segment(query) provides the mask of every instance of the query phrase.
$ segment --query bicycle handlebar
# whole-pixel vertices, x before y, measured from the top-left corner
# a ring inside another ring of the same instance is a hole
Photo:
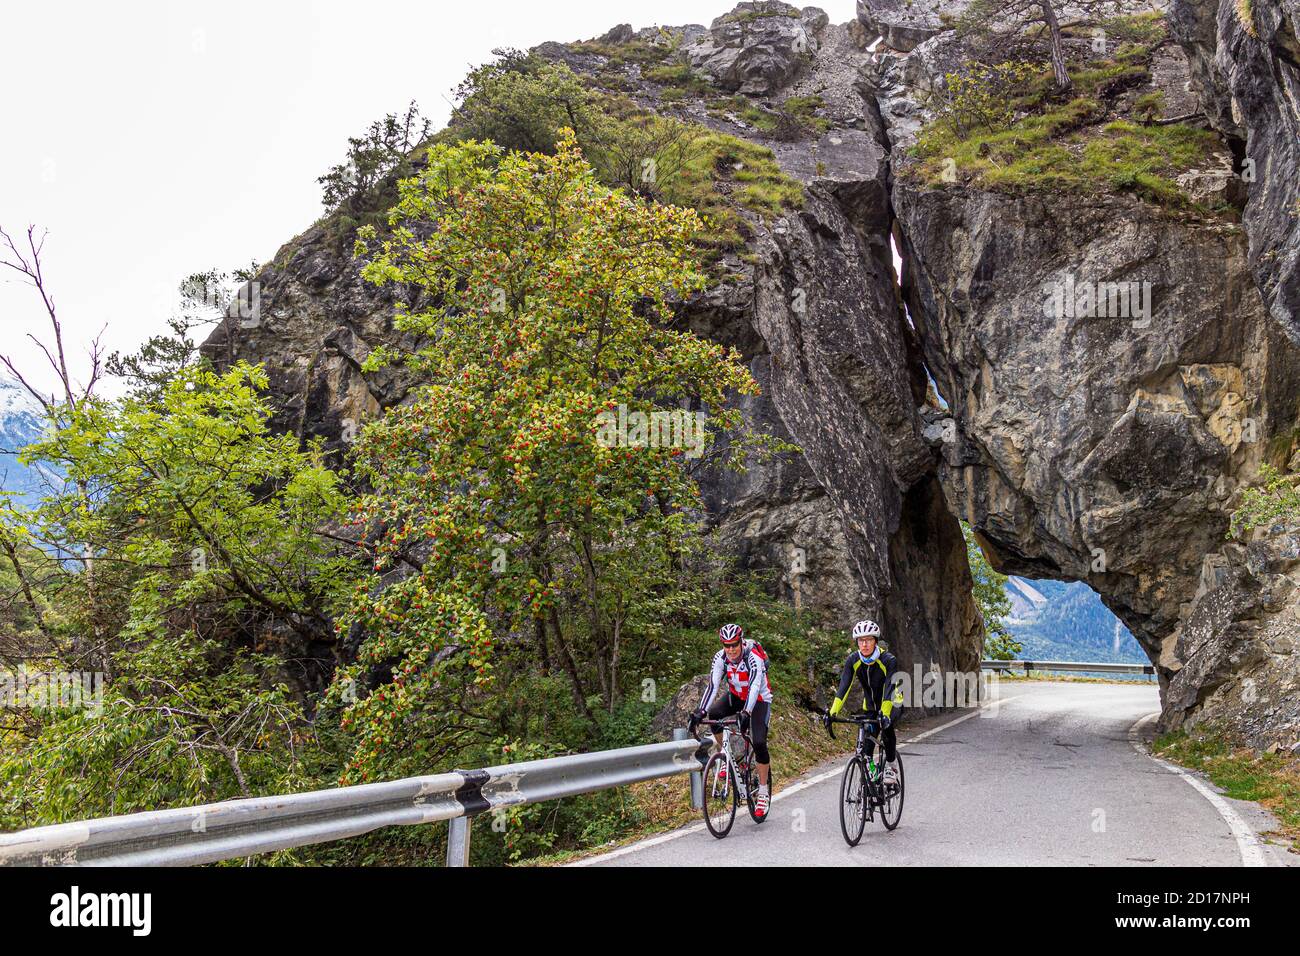
[[[740,730],[738,716],[734,715],[715,719],[707,717],[700,719],[696,725],[698,727],[703,727],[707,725],[711,728],[715,725],[735,728],[736,732],[748,742],[750,739],[748,732]],[[695,738],[702,742],[702,738]]]
[[[833,729],[834,723],[852,724],[860,726],[868,724],[875,725],[877,733],[879,729],[880,717],[857,716],[846,718],[824,714],[823,719],[825,720],[829,736],[834,740],[835,736]]]

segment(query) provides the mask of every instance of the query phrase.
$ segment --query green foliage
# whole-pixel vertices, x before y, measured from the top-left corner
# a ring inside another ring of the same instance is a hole
[[[1255,23],[1252,0],[1234,0],[1234,11],[1236,18],[1246,33],[1255,39],[1259,38],[1258,31]]]
[[[711,88],[707,79],[694,72],[687,62],[673,62],[646,68],[642,72],[643,78],[668,87],[672,87],[693,95],[702,95]]]
[[[706,224],[699,240],[712,250],[741,249],[750,233],[743,214],[745,210],[765,218],[778,217],[802,205],[803,186],[782,172],[772,152],[765,147],[725,134],[709,131],[696,140],[697,148],[675,177],[659,182],[665,201],[697,210]],[[724,193],[718,187],[718,183],[731,183],[730,191]]]
[[[261,267],[253,261],[249,266],[228,272],[215,269],[191,274],[179,286],[180,304],[178,312],[167,320],[169,334],[151,336],[134,354],[111,353],[106,362],[106,372],[121,379],[138,394],[158,397],[169,382],[185,368],[199,360],[198,343],[190,337],[190,331],[219,319],[235,301],[241,285],[253,279]]]
[[[610,99],[606,109],[599,112],[587,132],[584,154],[602,183],[612,188],[620,188],[648,199],[661,199],[685,167],[697,158],[701,150],[702,127],[642,111],[628,101]]]
[[[192,635],[185,637],[160,636],[115,655],[112,683],[97,706],[41,710],[28,715],[40,728],[19,746],[0,754],[0,830],[256,795],[290,792],[310,784],[303,758],[311,733],[301,707],[276,675],[279,662],[269,657],[237,651]]]
[[[720,23],[747,23],[766,18],[799,18],[800,14],[797,9],[787,8],[782,5],[774,5],[769,7],[761,7],[742,10],[734,10],[718,18]]]
[[[806,128],[811,131],[818,132],[824,132],[830,128],[830,121],[815,114],[819,110],[825,107],[824,99],[819,95],[788,97],[782,104],[783,112],[794,118]]]
[[[559,129],[567,127],[577,131],[580,137],[589,133],[599,118],[595,95],[582,80],[565,65],[543,61],[528,54],[506,51],[499,59],[472,70],[456,91],[460,101],[449,131],[459,140],[491,141],[508,150],[548,153],[553,150]]]
[[[1005,620],[1012,610],[1011,602],[1005,590],[1007,576],[995,571],[988,562],[972,529],[963,521],[962,527],[973,584],[973,596],[982,615],[985,632],[983,655],[988,660],[1012,660],[1022,651],[1022,645],[1016,641],[1006,625]]]
[[[976,130],[999,132],[1009,128],[1015,116],[1015,92],[1023,88],[1038,71],[1032,64],[1021,62],[1005,62],[993,65],[973,63],[961,71],[946,74],[941,101],[938,110],[941,120],[949,125],[955,136],[964,138]]]
[[[1142,48],[1151,48],[1163,41],[1169,34],[1164,14],[1152,11],[1143,13],[1121,15],[1102,18],[1100,24],[1108,36]]]
[[[682,37],[680,33],[662,27],[657,37],[650,39],[636,37],[624,43],[609,43],[596,40],[583,41],[569,44],[569,48],[577,53],[593,54],[606,57],[610,68],[622,68],[629,65],[639,65],[644,69],[653,65],[667,63],[676,53],[680,46]]]
[[[180,370],[159,392],[148,388],[115,402],[93,399],[56,410],[49,434],[23,451],[23,459],[68,479],[29,513],[9,509],[0,540],[14,568],[40,591],[28,610],[42,640],[18,644],[20,669],[94,671],[106,677],[102,717],[84,710],[22,710],[0,771],[4,815],[25,824],[293,789],[306,779],[302,759],[308,734],[301,700],[293,696],[284,662],[269,652],[287,634],[307,643],[329,638],[328,613],[346,591],[352,567],[319,532],[344,512],[337,476],[322,465],[318,447],[300,450],[296,436],[269,432],[265,371],[240,364],[223,375],[196,366]]]
[[[965,180],[990,189],[1011,193],[1061,191],[1084,195],[1130,193],[1169,209],[1195,209],[1175,181],[1177,175],[1203,161],[1219,145],[1215,134],[1183,124],[1148,125],[1162,110],[1161,94],[1157,90],[1138,97],[1131,113],[1138,123],[1113,118],[1117,97],[1126,90],[1149,82],[1152,52],[1168,37],[1164,18],[1157,14],[1113,18],[1100,21],[1109,36],[1124,40],[1112,56],[1069,69],[1073,92],[1063,103],[1050,68],[1006,70],[997,82],[985,80],[986,71],[1026,64],[975,65],[959,76],[971,77],[955,85],[951,82],[938,119],[923,130],[911,154],[918,160],[909,173],[933,184]]]
[[[412,101],[404,114],[391,114],[373,122],[361,137],[349,137],[349,149],[344,162],[334,166],[317,180],[323,186],[322,202],[328,211],[341,206],[346,214],[355,217],[373,206],[376,192],[389,177],[409,174],[413,150],[429,136],[432,126],[428,119],[421,116],[418,106]]]
[[[730,115],[769,136],[784,140],[797,140],[810,134],[824,132],[830,128],[830,121],[815,113],[824,106],[823,98],[815,95],[788,98],[779,109],[770,109],[760,106],[741,94],[727,98],[707,101],[707,109],[715,115]]]
[[[1143,126],[1122,120],[1099,124],[1107,110],[1085,90],[1122,75],[1127,68],[1099,70],[1076,85],[1086,94],[1020,118],[1004,129],[959,135],[951,124],[935,124],[924,130],[912,152],[919,160],[915,172],[931,183],[942,183],[946,174],[954,170],[987,188],[1011,192],[1061,190],[1084,194],[1095,193],[1099,186],[1112,193],[1129,192],[1169,208],[1185,208],[1189,202],[1173,180],[1176,175],[1202,161],[1217,144],[1214,134],[1187,125]],[[1041,92],[1026,88],[1019,103],[1030,106],[1041,100]]]
[[[1240,504],[1232,515],[1229,536],[1244,535],[1257,528],[1270,526],[1277,523],[1290,524],[1300,522],[1300,475],[1284,473],[1269,465],[1264,465],[1260,471],[1260,484],[1243,490]]]
[[[362,273],[372,282],[422,289],[438,306],[416,312],[399,306],[397,329],[429,344],[400,357],[422,382],[413,402],[368,425],[356,445],[357,470],[371,490],[358,502],[357,517],[375,546],[375,570],[339,624],[363,633],[358,668],[388,666],[395,679],[347,709],[344,721],[358,736],[345,781],[405,772],[423,759],[421,721],[444,719],[452,680],[470,697],[491,683],[495,647],[527,640],[534,653],[564,661],[578,712],[590,714],[589,696],[617,705],[620,634],[643,630],[691,585],[679,577],[680,562],[697,548],[697,527],[689,515],[698,493],[682,462],[684,447],[611,442],[604,413],[661,411],[702,406],[712,410],[699,438],[705,450],[719,432],[740,425],[726,397],[756,389],[736,354],[667,326],[671,299],[704,285],[694,249],[702,224],[693,210],[657,205],[601,185],[566,130],[553,156],[515,152],[477,141],[431,147],[426,169],[400,186],[401,201],[391,214],[392,235],[376,251],[361,243],[357,252],[373,257]],[[380,579],[399,567],[405,576],[379,591]],[[392,352],[376,352],[367,368],[396,359]]]
[[[802,204],[802,185],[783,173],[769,149],[700,126],[647,112],[627,99],[594,91],[564,64],[542,63],[518,53],[473,71],[458,91],[463,99],[450,131],[458,141],[489,140],[504,148],[550,153],[562,128],[568,127],[602,183],[669,204],[691,208],[700,213],[705,225],[698,238],[710,259],[722,251],[742,248],[749,233],[745,213],[766,217],[781,215]],[[655,75],[681,83],[681,64],[656,67]],[[795,103],[802,116],[811,116],[814,97]],[[737,183],[739,188],[719,188],[722,183]],[[789,119],[800,129],[800,120]],[[816,126],[816,117],[805,120]]]
[[[1160,118],[1164,110],[1164,103],[1165,95],[1163,90],[1157,90],[1138,97],[1134,102],[1133,113],[1134,117],[1144,123],[1150,123]]]

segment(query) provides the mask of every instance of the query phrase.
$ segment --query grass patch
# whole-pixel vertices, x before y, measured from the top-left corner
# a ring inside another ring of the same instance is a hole
[[[642,75],[647,80],[675,90],[680,90],[684,94],[689,93],[700,95],[707,93],[711,88],[710,83],[692,70],[688,64],[680,62],[656,66],[643,70]]]
[[[785,100],[782,106],[782,111],[793,117],[810,130],[818,132],[826,132],[831,126],[830,121],[823,117],[817,115],[817,111],[826,106],[823,98],[819,95],[791,97]]]
[[[664,202],[692,207],[705,218],[708,229],[704,238],[706,247],[716,250],[743,248],[750,231],[741,211],[748,211],[764,218],[775,218],[801,206],[803,199],[803,185],[782,172],[771,149],[722,133],[707,131],[696,142],[693,155],[671,179],[661,184]]]
[[[624,43],[607,43],[596,40],[581,41],[568,44],[569,49],[575,52],[602,56],[607,58],[607,67],[620,67],[630,64],[642,65],[643,70],[649,65],[666,63],[676,51],[676,44],[670,36],[658,42],[637,37]]]
[[[953,174],[991,190],[1019,193],[1063,190],[1081,194],[1128,193],[1169,209],[1195,209],[1174,179],[1203,160],[1219,144],[1215,134],[1183,124],[1159,126],[1115,118],[1111,101],[1125,91],[1150,82],[1149,62],[1153,49],[1165,37],[1164,19],[1155,13],[1104,22],[1105,30],[1124,41],[1111,59],[1090,61],[1069,71],[1074,85],[1069,100],[1062,103],[1055,92],[1050,69],[1043,69],[1022,84],[1011,98],[1013,120],[1004,125],[978,126],[959,131],[957,123],[944,116],[925,127],[912,150],[914,176],[935,185],[953,181]],[[1150,122],[1163,110],[1163,94],[1155,90],[1136,99],[1131,115]]]
[[[740,95],[707,101],[707,110],[715,116],[731,116],[753,127],[763,134],[783,139],[797,139],[809,133],[824,133],[831,127],[831,121],[816,114],[825,105],[822,97],[816,95],[787,98],[779,109],[769,109],[761,106]]]
[[[1242,747],[1222,735],[1194,735],[1182,730],[1156,738],[1152,751],[1159,757],[1204,773],[1231,798],[1256,802],[1272,812],[1279,821],[1279,834],[1292,852],[1300,852],[1300,759],[1290,754],[1266,754]]]

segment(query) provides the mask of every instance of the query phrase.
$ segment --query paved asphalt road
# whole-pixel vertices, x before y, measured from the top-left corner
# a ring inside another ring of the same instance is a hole
[[[839,776],[844,760],[823,766],[778,791],[769,820],[758,827],[740,807],[730,836],[717,841],[699,823],[582,861],[578,865],[656,866],[909,865],[1293,865],[1296,858],[1255,835],[1270,828],[1270,817],[1255,805],[1219,797],[1210,784],[1139,752],[1134,741],[1151,737],[1151,719],[1159,708],[1156,688],[1149,684],[1034,682],[1002,684],[1001,703],[960,720],[952,713],[902,725],[903,746],[906,793],[901,825],[891,833],[874,821],[856,848],[846,846],[838,824]],[[836,728],[848,750],[852,728]]]

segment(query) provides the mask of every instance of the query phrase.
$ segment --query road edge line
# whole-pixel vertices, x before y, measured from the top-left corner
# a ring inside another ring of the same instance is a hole
[[[705,830],[705,823],[699,823],[645,839],[604,853],[568,863],[565,867],[580,867],[613,859],[668,842],[676,838]],[[928,737],[979,715],[986,709],[1010,702],[1023,695],[1017,695],[989,701],[953,720],[923,732],[914,737],[898,743],[899,749],[921,741]],[[825,771],[772,795],[772,803],[822,782],[832,779],[842,773],[844,767],[838,766],[832,770]]]
[[[1172,773],[1177,774],[1209,801],[1227,825],[1237,844],[1243,867],[1269,867],[1270,863],[1255,831],[1225,799],[1205,782],[1186,769],[1157,757],[1144,747],[1139,737],[1139,727],[1159,716],[1159,712],[1153,712],[1140,718],[1129,728],[1128,739],[1134,750]]]

